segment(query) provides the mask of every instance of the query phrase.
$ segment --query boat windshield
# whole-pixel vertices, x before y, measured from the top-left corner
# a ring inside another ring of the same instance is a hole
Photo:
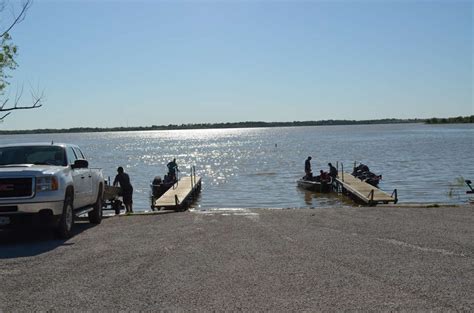
[[[13,146],[9,147],[0,147],[0,166],[20,164],[48,165],[65,166],[67,165],[66,157],[64,148],[59,146]]]

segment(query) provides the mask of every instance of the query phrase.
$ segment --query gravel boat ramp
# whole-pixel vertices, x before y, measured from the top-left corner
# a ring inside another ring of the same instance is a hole
[[[78,221],[75,235],[67,241],[57,240],[48,232],[0,231],[0,312],[25,311],[277,311],[474,311],[474,207],[378,206],[304,209],[221,209],[202,211],[172,212],[147,215],[112,217],[95,226]]]

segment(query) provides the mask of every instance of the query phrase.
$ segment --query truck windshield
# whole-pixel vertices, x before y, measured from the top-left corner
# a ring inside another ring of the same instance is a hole
[[[13,147],[0,147],[0,165],[25,164],[46,165],[67,166],[65,151],[63,147],[55,146],[17,146]]]

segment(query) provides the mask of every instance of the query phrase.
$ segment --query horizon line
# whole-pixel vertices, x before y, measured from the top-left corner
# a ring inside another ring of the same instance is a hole
[[[291,127],[314,126],[332,126],[355,125],[382,124],[426,123],[433,124],[458,123],[474,123],[474,115],[469,116],[463,116],[444,118],[420,118],[402,119],[392,118],[361,120],[337,120],[331,119],[327,120],[309,121],[275,122],[254,121],[234,122],[206,123],[197,123],[158,125],[144,126],[136,126],[98,127],[92,127],[88,126],[57,129],[46,128],[42,129],[20,130],[0,130],[0,135],[20,134],[41,133],[73,133],[96,132],[134,131],[174,130],[201,129],[248,128],[271,127]]]

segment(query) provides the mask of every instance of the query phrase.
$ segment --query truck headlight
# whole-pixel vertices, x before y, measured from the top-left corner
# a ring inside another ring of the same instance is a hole
[[[59,190],[58,189],[58,182],[57,177],[53,176],[45,176],[41,177],[37,177],[36,180],[36,192],[49,191]]]

